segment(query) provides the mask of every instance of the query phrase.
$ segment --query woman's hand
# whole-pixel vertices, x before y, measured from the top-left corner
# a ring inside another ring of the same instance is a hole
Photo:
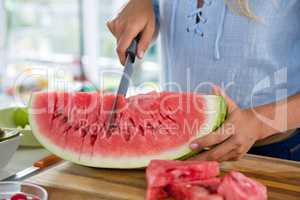
[[[117,52],[120,60],[123,65],[125,62],[125,54],[126,50],[130,45],[133,39],[141,32],[141,38],[138,45],[137,52],[137,56],[141,59],[144,55],[144,53],[147,49],[154,36],[155,32],[155,17],[152,4],[152,0],[130,0],[120,12],[117,16],[108,22],[107,25],[109,29],[116,38],[117,40]]]
[[[241,110],[232,99],[231,99],[222,91],[218,87],[214,87],[214,93],[218,95],[222,95],[225,99],[228,107],[229,116],[221,127],[214,132],[202,138],[196,140],[191,143],[190,147],[194,150],[200,150],[205,148],[210,147],[210,150],[199,154],[198,156],[192,159],[201,160],[214,160],[218,161],[237,160],[243,157],[257,140],[261,139],[263,130],[262,128],[262,124],[259,120],[255,115],[252,110]]]

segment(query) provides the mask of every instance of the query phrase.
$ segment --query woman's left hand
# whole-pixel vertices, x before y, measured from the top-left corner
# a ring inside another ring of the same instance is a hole
[[[243,157],[248,151],[256,141],[262,138],[262,124],[258,118],[256,117],[254,112],[250,109],[243,110],[238,107],[235,102],[231,99],[218,87],[214,87],[213,90],[216,95],[221,95],[224,97],[228,107],[228,117],[222,126],[214,132],[207,135],[202,138],[197,139],[190,144],[191,149],[197,151],[205,148],[210,147],[210,150],[202,153],[191,159],[200,160],[213,160],[218,161],[237,160]]]

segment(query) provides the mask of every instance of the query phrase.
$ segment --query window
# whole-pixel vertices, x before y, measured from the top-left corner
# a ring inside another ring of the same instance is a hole
[[[5,6],[7,14],[7,30],[8,28],[7,42],[8,54],[10,58],[25,59],[31,58],[37,60],[49,59],[54,55],[58,54],[63,55],[78,55],[79,43],[78,12],[78,4],[73,0],[24,0],[5,0]]]
[[[93,84],[101,86],[101,89],[114,91],[118,85],[120,76],[118,75],[100,77],[102,72],[116,70],[122,71],[115,50],[115,40],[106,27],[106,22],[120,7],[124,2],[124,0],[92,0],[88,1],[80,0],[5,0],[4,5],[6,17],[6,35],[4,47],[5,56],[6,66],[5,90],[7,91],[13,84],[19,73],[25,71],[30,74],[30,69],[37,68],[46,68],[59,67],[67,72],[64,78],[72,80],[80,72],[78,60],[82,55],[86,72]],[[139,61],[134,74],[132,86],[136,87],[142,83],[146,82],[157,85],[159,81],[159,67],[157,57],[157,49],[154,45],[148,52],[148,53],[143,61]],[[34,87],[34,89],[40,89],[46,86],[48,80],[29,80],[29,87],[38,83],[39,87]],[[17,86],[24,89],[28,86]]]

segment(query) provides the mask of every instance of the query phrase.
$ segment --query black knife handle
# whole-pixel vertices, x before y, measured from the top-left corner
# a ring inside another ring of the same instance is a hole
[[[133,40],[130,45],[126,51],[126,57],[129,56],[130,56],[132,63],[136,62],[135,61],[136,56],[137,52],[137,48],[139,40],[140,40],[140,34],[138,34]]]

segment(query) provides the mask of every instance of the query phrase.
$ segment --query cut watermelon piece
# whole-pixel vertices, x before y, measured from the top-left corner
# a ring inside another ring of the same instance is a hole
[[[195,193],[190,191],[191,187],[199,187],[200,186],[204,188],[200,190],[208,190],[216,191],[219,183],[220,183],[219,179],[214,178],[220,174],[219,165],[217,162],[211,161],[202,162],[196,161],[179,161],[157,160],[152,160],[149,165],[146,172],[148,189],[147,190],[147,200],[156,200],[165,198],[170,196],[176,197],[176,199],[180,199],[184,196],[189,198],[191,196],[190,192]],[[178,188],[184,188],[179,191]]]
[[[147,193],[146,200],[163,200],[167,198],[172,197],[178,200],[267,200],[267,190],[265,186],[249,178],[238,172],[231,171],[222,178],[217,177],[219,174],[219,166],[217,162],[207,161],[180,161],[158,160],[153,160],[149,165],[146,172],[147,178]]]
[[[265,186],[260,183],[253,180],[238,172],[232,171],[226,175],[224,176],[222,181],[218,189],[218,193],[222,195],[227,200],[267,200],[267,190]]]
[[[200,95],[195,93],[155,92],[134,96],[127,98],[120,96],[117,107],[115,126],[111,131],[107,132],[107,127],[108,119],[115,96],[111,95],[102,95],[96,92],[86,93],[50,92],[37,92],[32,95],[30,103],[29,118],[32,130],[37,139],[49,150],[55,154],[67,160],[83,165],[95,167],[112,168],[137,168],[147,166],[150,161],[154,159],[178,159],[191,154],[189,146],[190,142],[211,132],[221,125],[225,118],[227,109],[223,97],[211,95]]]

